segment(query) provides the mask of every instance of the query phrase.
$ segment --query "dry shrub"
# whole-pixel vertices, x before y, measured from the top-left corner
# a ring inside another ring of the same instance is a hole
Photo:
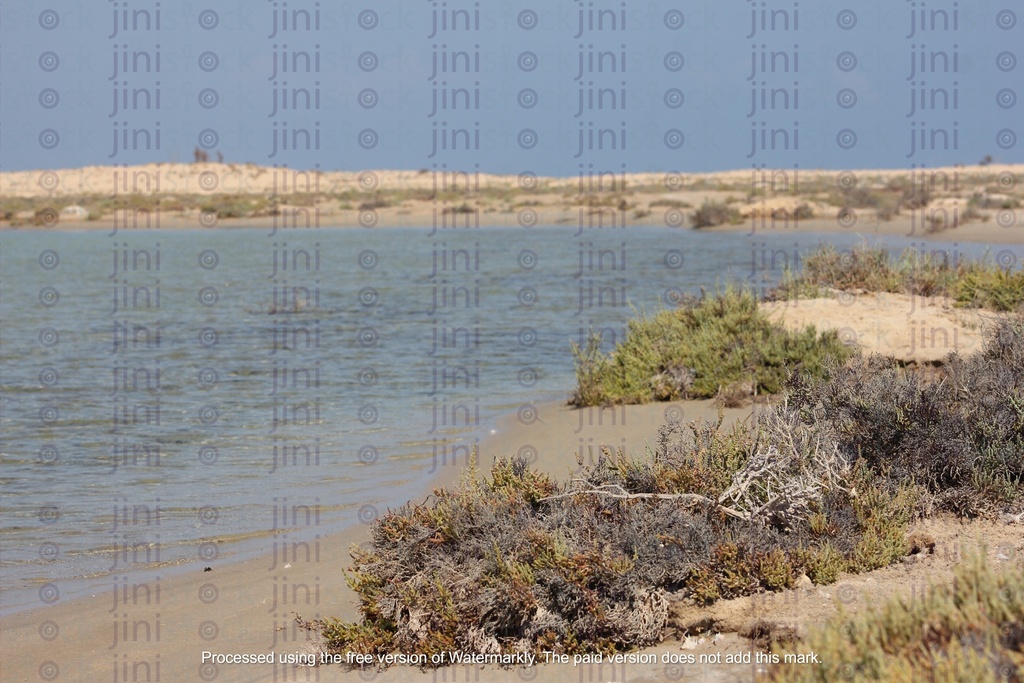
[[[987,259],[973,261],[950,258],[944,251],[930,252],[908,249],[894,257],[884,248],[863,245],[840,251],[828,244],[803,257],[802,270],[799,274],[787,272],[779,286],[770,294],[772,299],[784,299],[820,296],[822,287],[850,291],[862,290],[928,296],[949,296],[960,306],[1010,312],[1018,310],[1024,303],[1024,270],[1002,267]]]
[[[837,543],[850,558],[870,526],[869,515],[858,515],[851,498],[839,487],[804,480],[820,464],[812,440],[796,436],[773,445],[773,453],[792,453],[768,476],[796,503],[780,505],[776,493],[751,485],[749,473],[766,466],[757,451],[787,426],[780,418],[751,432],[738,427],[727,433],[717,425],[694,423],[684,430],[676,422],[663,428],[654,457],[635,460],[608,451],[568,482],[557,484],[529,469],[524,460],[497,460],[488,478],[466,477],[458,491],[436,491],[434,502],[387,512],[373,527],[373,548],[355,551],[349,583],[360,597],[361,625],[325,620],[321,629],[330,650],[435,654],[456,648],[480,653],[554,650],[610,652],[658,642],[668,619],[668,594],[680,593],[700,602],[789,587],[800,573],[826,578],[815,566],[844,556],[812,533],[804,514],[809,508],[836,520],[834,528],[845,535],[846,544]],[[899,520],[884,496],[877,518]]]
[[[734,207],[719,201],[706,200],[691,214],[690,219],[694,228],[704,228],[740,222],[741,218],[738,210]]]
[[[827,380],[817,381],[795,375],[790,387],[790,407],[803,415],[815,414],[839,434],[839,448],[848,462],[862,461],[892,481],[914,481],[928,490],[939,508],[970,516],[989,513],[1021,502],[1024,479],[1024,318],[1002,320],[989,334],[983,351],[968,357],[951,354],[947,364],[948,381],[926,383],[913,373],[902,372],[891,359],[882,357],[858,358],[834,369]]]
[[[890,564],[927,540],[906,538],[911,521],[934,506],[964,514],[990,514],[1024,504],[1024,319],[1007,320],[991,333],[983,351],[968,358],[950,357],[948,380],[925,384],[880,358],[859,359],[831,368],[824,380],[796,374],[790,381],[787,400],[769,407],[753,421],[724,430],[719,422],[670,423],[661,428],[654,451],[636,460],[608,450],[566,482],[554,482],[519,459],[497,459],[486,478],[470,467],[457,490],[437,490],[431,503],[391,510],[373,525],[373,547],[355,551],[348,581],[359,597],[362,623],[318,622],[328,648],[336,651],[434,653],[456,649],[481,653],[553,650],[567,653],[622,650],[658,642],[667,623],[670,593],[701,603],[791,586],[802,573],[816,583],[834,582],[841,571],[865,571]]]

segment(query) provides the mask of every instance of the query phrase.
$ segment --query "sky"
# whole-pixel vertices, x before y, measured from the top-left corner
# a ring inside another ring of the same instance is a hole
[[[198,148],[223,161],[333,170],[449,168],[490,172],[573,175],[586,170],[698,172],[756,167],[849,169],[972,164],[988,156],[997,162],[1023,162],[1024,54],[1024,8],[1009,2],[787,1],[668,2],[652,1],[519,2],[398,0],[384,3],[299,0],[261,1],[57,0],[50,2],[0,2],[0,170],[69,168],[89,165],[192,161]]]

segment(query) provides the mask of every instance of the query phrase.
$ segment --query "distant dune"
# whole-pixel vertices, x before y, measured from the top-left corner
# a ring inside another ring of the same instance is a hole
[[[643,226],[729,230],[748,234],[787,231],[916,236],[974,242],[1017,243],[1024,223],[1024,165],[997,165],[912,169],[858,170],[753,169],[705,173],[588,173],[575,176],[497,175],[477,172],[422,170],[321,171],[206,162],[7,172],[0,174],[0,227],[26,229],[57,227],[68,229],[197,228],[274,225],[278,227],[398,227],[567,226],[579,229]]]
[[[610,174],[586,176],[552,177],[531,175],[500,175],[457,171],[401,170],[321,171],[310,169],[284,169],[252,164],[216,163],[156,163],[134,166],[88,166],[83,168],[5,172],[0,173],[0,195],[30,198],[51,196],[106,195],[132,193],[173,195],[225,193],[256,194],[303,192],[342,193],[347,191],[452,190],[462,192],[466,190],[502,189],[529,192],[535,189],[580,190],[583,182],[583,191],[623,191],[621,185],[611,186],[611,182],[626,184],[624,189],[663,186],[664,191],[681,191],[707,185],[727,187],[762,185],[763,181],[819,184],[823,181],[841,183],[852,174],[861,182],[878,183],[915,174],[924,181],[946,178],[973,185],[982,179],[1009,173],[1024,179],[1024,165],[999,165],[946,167],[930,169],[838,170],[786,169],[736,170],[707,173],[674,172]]]

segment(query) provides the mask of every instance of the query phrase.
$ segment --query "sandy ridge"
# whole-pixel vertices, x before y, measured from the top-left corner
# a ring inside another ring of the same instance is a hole
[[[423,170],[322,171],[314,169],[275,168],[248,163],[153,163],[133,166],[89,166],[73,169],[43,169],[0,173],[0,195],[30,198],[50,196],[141,194],[285,194],[292,192],[386,191],[444,189],[446,180],[456,191],[464,191],[467,182],[474,188],[494,188],[528,192],[536,188],[579,190],[580,179],[576,176],[561,177],[475,173],[456,176],[451,170],[446,175]],[[766,179],[770,182],[774,170],[736,170],[707,173],[670,172],[617,174],[614,178],[625,181],[626,187],[661,186],[669,190],[684,190],[693,185],[746,185]],[[823,181],[834,184],[840,174],[855,176],[859,182],[885,182],[893,178],[908,177],[912,172],[905,169],[813,170],[781,171],[803,183]],[[1024,176],[1024,164],[929,168],[928,174],[955,176],[965,183],[1009,173],[1016,177]]]

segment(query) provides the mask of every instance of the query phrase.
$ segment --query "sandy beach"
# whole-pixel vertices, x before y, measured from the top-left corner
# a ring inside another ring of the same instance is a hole
[[[526,193],[547,189],[577,191],[611,191],[612,174],[603,174],[604,186],[597,175],[555,177],[532,174],[504,175],[452,170],[434,173],[426,169],[412,170],[369,169],[361,171],[336,171],[278,168],[247,163],[155,163],[131,166],[110,165],[63,169],[0,172],[0,194],[21,197],[52,196],[56,197],[94,194],[112,196],[135,193],[172,195],[197,192],[247,194],[333,193],[354,190],[362,192],[405,190],[430,190],[460,192],[491,189],[516,190]],[[1024,165],[993,164],[982,166],[947,166],[914,171],[907,169],[853,169],[837,170],[815,169],[745,169],[700,173],[670,171],[616,174],[614,179],[621,187],[679,193],[701,186],[742,188],[786,185],[787,192],[825,180],[834,185],[840,175],[842,184],[878,184],[915,175],[919,182],[945,179],[956,192],[984,181],[998,182],[1000,174],[1020,175],[1024,170]]]
[[[813,325],[820,330],[836,330],[844,344],[857,345],[864,354],[881,354],[906,364],[924,365],[941,363],[947,355],[955,352],[965,356],[982,349],[985,329],[1005,315],[996,313],[955,307],[949,297],[927,297],[888,293],[867,292],[859,293],[840,292],[831,297],[762,303],[762,308],[770,318],[779,320],[793,330]]]

